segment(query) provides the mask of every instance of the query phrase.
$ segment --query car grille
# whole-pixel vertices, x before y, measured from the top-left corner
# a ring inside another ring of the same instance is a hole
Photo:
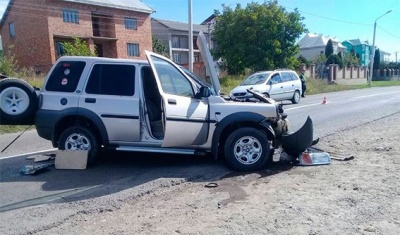
[[[236,97],[246,96],[247,93],[245,92],[241,92],[243,93],[234,93],[232,94]]]

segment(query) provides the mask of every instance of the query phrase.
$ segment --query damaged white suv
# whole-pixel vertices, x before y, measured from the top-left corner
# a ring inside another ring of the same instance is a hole
[[[149,61],[88,57],[62,57],[56,62],[46,78],[43,88],[39,91],[34,91],[30,86],[15,79],[4,79],[0,81],[0,95],[1,109],[0,124],[35,124],[38,135],[53,142],[53,146],[60,149],[81,150],[89,150],[88,161],[92,163],[102,148],[110,148],[115,150],[183,154],[199,154],[210,153],[216,156],[223,155],[234,170],[251,171],[263,167],[271,156],[271,149],[277,146],[283,134],[287,134],[287,122],[281,106],[272,100],[254,92],[254,96],[258,101],[237,101],[218,95],[220,87],[218,79],[212,74],[212,88],[188,75],[177,65],[168,59],[151,52],[145,52]],[[210,54],[204,60],[209,63]]]

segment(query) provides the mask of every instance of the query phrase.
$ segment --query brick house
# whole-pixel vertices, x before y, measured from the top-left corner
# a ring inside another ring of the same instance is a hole
[[[76,37],[83,39],[88,43],[91,49],[96,48],[98,55],[103,57],[145,59],[144,50],[152,50],[150,14],[154,11],[139,0],[19,0],[10,0],[2,19],[0,33],[2,37],[2,44],[6,55],[8,48],[16,58],[20,67],[29,67],[41,72],[47,72],[52,65],[64,52],[60,42],[71,41]]]

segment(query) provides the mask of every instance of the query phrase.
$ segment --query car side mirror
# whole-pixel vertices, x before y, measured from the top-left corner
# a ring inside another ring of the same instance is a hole
[[[210,89],[207,87],[201,87],[199,92],[197,93],[196,94],[196,98],[201,99],[199,98],[208,97],[211,95]]]

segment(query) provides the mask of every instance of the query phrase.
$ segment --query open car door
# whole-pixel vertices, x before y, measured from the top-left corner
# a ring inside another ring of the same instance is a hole
[[[164,138],[162,143],[162,147],[173,147],[177,148],[194,146],[204,144],[207,140],[209,126],[208,101],[206,98],[196,98],[197,88],[193,83],[178,66],[170,60],[164,57],[146,50],[146,55],[153,71],[162,100],[162,108],[164,127]]]

